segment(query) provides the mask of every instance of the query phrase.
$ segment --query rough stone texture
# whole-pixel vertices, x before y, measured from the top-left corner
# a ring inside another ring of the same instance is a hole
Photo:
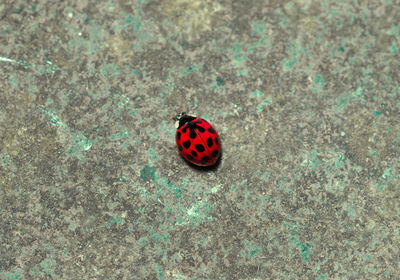
[[[294,0],[290,2],[261,0],[247,1],[176,0],[142,1],[6,1],[0,3],[0,279],[400,279],[400,184],[400,90],[399,86],[400,6],[397,0],[341,1]],[[210,121],[220,134],[224,153],[221,163],[213,170],[195,169],[180,159],[174,140],[175,130],[171,116],[184,108]]]

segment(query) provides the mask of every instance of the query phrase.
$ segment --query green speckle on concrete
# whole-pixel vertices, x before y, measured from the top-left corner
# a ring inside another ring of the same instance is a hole
[[[245,199],[247,199],[249,197],[249,193],[248,188],[245,188],[243,191]]]
[[[138,242],[140,244],[143,246],[146,245],[148,238],[146,237],[141,237]]]
[[[154,182],[156,182],[158,178],[156,174],[156,170],[152,167],[148,165],[146,165],[141,169],[140,173],[140,177],[141,177],[143,181],[147,181],[152,180]]]
[[[216,80],[217,86],[219,86],[220,87],[225,85],[224,81],[221,77],[217,77]]]
[[[266,172],[262,174],[262,178],[265,180],[268,180],[270,176],[269,172]]]
[[[201,200],[194,203],[191,207],[186,210],[186,217],[184,217],[184,221],[178,222],[178,225],[182,225],[188,223],[188,221],[191,225],[195,226],[200,223],[208,221],[212,221],[213,219],[212,215],[213,209],[212,205],[206,202]]]
[[[251,98],[256,97],[262,97],[263,95],[264,94],[260,91],[257,90],[252,92],[251,91],[250,96]]]
[[[5,274],[4,272],[5,280],[17,280],[21,278],[22,276],[23,275],[19,272],[6,272]],[[1,274],[1,270],[0,272]]]
[[[149,134],[151,135],[150,136],[153,138],[159,138],[159,134],[157,132],[153,132]]]
[[[393,172],[395,172],[393,167],[389,168],[388,168],[384,170],[382,177],[385,179],[394,179],[393,175],[392,174],[392,173],[396,174]]]
[[[328,279],[328,278],[327,274],[321,274],[315,279],[318,280]]]
[[[73,151],[80,150],[86,151],[90,149],[92,146],[94,142],[91,140],[90,140],[85,136],[81,133],[76,133],[78,134],[73,135],[73,141],[75,145],[73,149],[72,149]]]
[[[142,24],[139,19],[133,17],[129,15],[129,16],[126,17],[125,22],[125,23],[129,25],[132,24],[133,24],[135,33],[138,33]]]
[[[56,264],[54,260],[52,259],[46,258],[48,259],[43,260],[40,264],[41,267],[46,274],[50,275],[54,274],[54,271],[53,271]]]
[[[299,165],[304,166],[308,166],[308,168],[313,169],[313,170],[319,167],[320,162],[318,158],[318,155],[321,153],[317,150],[314,151],[310,153],[311,154],[304,156],[307,158]]]
[[[236,54],[241,54],[242,51],[241,44],[240,42],[235,42],[232,47],[233,53]]]
[[[232,64],[236,67],[240,67],[241,65],[245,60],[245,56],[234,55],[233,58]]]
[[[147,152],[148,154],[151,158],[152,159],[154,160],[158,158],[154,150],[150,148],[150,150],[149,148]]]
[[[355,101],[359,101],[363,91],[362,87],[358,87],[355,92],[345,93],[341,94],[336,101],[335,109],[340,112],[345,110],[348,105]]]
[[[159,264],[155,264],[154,266],[154,270],[155,269],[157,273],[158,279],[164,279],[164,274],[162,266],[158,265]]]
[[[119,132],[114,134],[110,135],[110,140],[119,140],[127,138],[129,138],[133,135],[132,133],[127,131],[125,127],[122,127]]]
[[[380,117],[382,113],[378,111],[374,111],[373,114],[375,117]]]
[[[211,189],[211,193],[217,193],[219,189],[220,189],[222,185],[220,184],[219,184],[215,186]]]
[[[392,42],[394,43],[389,47],[389,51],[393,54],[396,54],[398,51],[397,43],[396,42]]]
[[[268,104],[272,103],[272,99],[269,97],[265,99],[261,102],[261,103],[257,105],[257,112],[259,113],[263,112],[264,108],[264,106],[268,105]]]
[[[119,225],[123,222],[123,218],[121,217],[116,217],[112,218],[107,227],[110,228],[114,223],[118,225]]]
[[[304,52],[301,41],[298,39],[296,40],[288,43],[287,48],[287,53],[289,57],[283,59],[281,63],[285,72],[288,71],[293,68],[293,67]]]
[[[302,257],[302,261],[304,262],[308,262],[310,257],[311,251],[310,253],[310,248],[311,248],[314,246],[310,243],[303,243],[299,241],[294,237],[292,237],[291,240],[294,245],[299,248],[300,252],[300,256]],[[296,226],[293,228],[295,229],[298,227]]]
[[[197,73],[199,72],[198,67],[198,65],[192,65],[190,66],[182,71],[181,70],[181,75],[187,75],[193,72],[193,73]]]
[[[265,24],[262,22],[254,22],[252,25],[253,34],[256,35],[264,35],[266,31],[265,28]]]
[[[308,262],[310,257],[310,255],[311,253],[309,249],[314,246],[311,245],[313,244],[308,243],[306,244],[300,244],[300,248],[301,252],[300,255],[302,256],[302,260],[305,262]]]
[[[30,84],[28,87],[28,91],[31,95],[32,94],[38,93],[38,90],[37,85],[33,84]]]
[[[6,156],[2,156],[2,165],[4,168],[7,164],[7,160]]]
[[[182,197],[182,189],[178,187],[174,184],[167,178],[160,178],[158,182],[161,186],[165,187],[170,190],[174,193],[176,198],[179,199],[183,198]]]
[[[237,76],[246,76],[247,74],[247,69],[242,69],[237,71]]]
[[[118,66],[114,64],[102,63],[104,64],[100,66],[100,73],[106,78],[113,78],[121,75],[121,68]]]
[[[174,92],[175,88],[175,80],[173,76],[169,75],[168,75],[165,81],[162,86],[162,92],[161,90],[162,95],[170,95]]]
[[[315,85],[320,87],[322,88],[324,86],[325,82],[323,77],[324,76],[320,74],[316,74],[314,77],[314,83]]]

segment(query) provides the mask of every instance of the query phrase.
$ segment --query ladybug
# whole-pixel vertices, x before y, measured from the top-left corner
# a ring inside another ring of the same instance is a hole
[[[183,158],[192,163],[199,166],[211,166],[216,163],[221,155],[221,146],[220,139],[217,132],[210,123],[201,118],[185,114],[187,112],[182,112],[174,118],[176,120],[175,127],[177,128],[176,137],[176,142],[179,152]]]

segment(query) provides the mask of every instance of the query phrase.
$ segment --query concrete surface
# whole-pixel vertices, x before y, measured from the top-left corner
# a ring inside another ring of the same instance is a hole
[[[213,1],[209,0],[119,1],[16,1],[0,1],[0,279],[400,279],[400,186],[399,182],[400,98],[399,78],[400,28],[400,6],[397,0],[341,1],[294,0],[290,1]],[[220,165],[210,170],[193,169],[180,158],[174,141],[175,131],[171,116],[185,108],[211,122],[221,136],[224,154]]]

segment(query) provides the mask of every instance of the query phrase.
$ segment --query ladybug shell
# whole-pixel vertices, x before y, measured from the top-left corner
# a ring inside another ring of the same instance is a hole
[[[221,155],[221,143],[217,132],[208,122],[203,119],[185,115],[179,122],[179,126],[176,135],[176,143],[181,156],[193,164],[200,166],[210,166],[215,164]]]

